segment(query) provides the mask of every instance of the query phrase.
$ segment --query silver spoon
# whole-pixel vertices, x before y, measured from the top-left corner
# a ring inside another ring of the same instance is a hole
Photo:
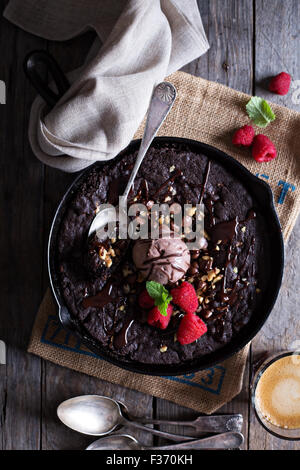
[[[202,439],[194,440],[187,442],[182,442],[178,444],[154,447],[142,445],[139,441],[132,436],[124,434],[115,434],[101,438],[89,445],[86,450],[160,450],[201,449],[238,449],[244,443],[244,438],[241,433],[233,432],[227,432],[229,433],[220,434]]]
[[[103,436],[112,432],[117,426],[124,425],[149,432],[158,436],[179,442],[194,439],[196,436],[182,436],[153,429],[148,427],[141,423],[142,421],[148,424],[169,424],[169,421],[151,420],[129,421],[123,414],[119,403],[111,398],[95,395],[86,395],[69,399],[60,404],[57,410],[58,417],[65,425],[74,430],[84,434],[99,436]],[[207,417],[207,416],[200,417],[193,422],[187,422],[187,424],[192,426],[198,431],[209,433],[220,432],[231,430],[241,430],[242,420],[240,415],[228,415],[225,417],[220,415],[220,417],[216,416]],[[174,424],[181,424],[185,426],[186,422],[177,422]],[[203,427],[201,427],[201,421],[203,418]]]
[[[176,89],[170,82],[161,82],[154,90],[150,104],[142,142],[137,156],[135,164],[122,197],[122,207],[126,207],[127,198],[141,164],[154,138],[173,105],[176,98]],[[96,232],[100,233],[107,224],[116,222],[118,215],[118,208],[105,207],[99,211],[91,223],[88,235],[88,238]]]

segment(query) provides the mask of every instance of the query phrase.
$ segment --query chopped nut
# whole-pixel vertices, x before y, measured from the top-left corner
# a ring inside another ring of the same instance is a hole
[[[119,308],[120,311],[124,311],[125,309],[125,305],[121,305]]]
[[[208,284],[207,286],[206,282],[201,281],[199,284],[199,285],[196,292],[197,292],[197,295],[202,295],[202,293],[206,291],[208,287]]]
[[[116,242],[116,238],[112,238],[111,241],[112,245],[113,244]]]
[[[214,287],[214,284],[220,281],[223,277],[223,275],[221,275],[217,276],[213,281],[212,284]]]
[[[105,260],[107,256],[107,251],[102,245],[99,249],[99,255],[100,259]]]
[[[210,283],[216,276],[216,273],[214,269],[212,270],[210,270],[207,274],[207,279]]]
[[[220,251],[220,247],[217,245],[216,244],[215,251]]]
[[[208,304],[210,301],[211,300],[207,297],[204,301],[205,304]]]
[[[217,245],[220,245],[222,242],[222,240],[218,240],[217,243]]]
[[[172,198],[170,196],[166,196],[164,200],[164,202],[168,202],[171,201]]]
[[[198,296],[198,300],[200,304],[203,302],[204,298],[202,296]]]
[[[165,345],[166,346],[162,346],[160,349],[160,352],[163,353],[167,351],[168,347]]]
[[[105,263],[108,268],[111,267],[112,264],[112,260],[108,255],[105,259]]]
[[[175,166],[173,165],[169,168],[169,172],[173,172],[175,170]]]
[[[130,292],[130,288],[129,284],[124,284],[123,289],[124,293],[127,294]]]
[[[204,229],[204,237],[208,240],[210,240],[210,238],[206,231]]]
[[[243,226],[241,229],[242,232],[244,233],[246,230],[246,226]]]
[[[134,273],[133,272],[129,267],[130,266],[126,265],[123,268],[122,273],[123,271],[123,276],[126,277],[130,274]]]
[[[109,251],[108,249],[108,254],[112,256],[113,257],[117,256],[115,254],[115,253],[114,249],[110,247]]]
[[[146,205],[147,209],[151,209],[155,203],[154,202],[153,200],[149,200]]]
[[[198,207],[191,207],[193,208],[189,208],[186,213],[187,213],[187,215],[192,217],[193,216],[195,215],[197,208]]]

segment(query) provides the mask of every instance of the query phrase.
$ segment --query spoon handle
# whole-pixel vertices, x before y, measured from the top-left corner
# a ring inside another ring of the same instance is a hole
[[[146,431],[154,435],[167,439],[172,440],[176,442],[189,441],[193,440],[195,437],[179,435],[174,434],[150,428],[143,424],[132,421],[126,420],[124,417],[123,420],[122,424],[129,426],[133,428],[141,430]]]
[[[244,441],[244,437],[241,433],[231,432],[220,434],[206,438],[178,444],[156,447],[147,447],[147,449],[152,450],[164,450],[197,449],[238,449],[242,445]]]
[[[126,200],[140,166],[149,147],[163,122],[171,109],[176,98],[176,89],[170,82],[162,82],[155,87],[150,104],[145,128],[143,137],[136,161],[132,172],[123,195],[123,198]]]
[[[161,420],[155,419],[131,418],[138,422],[144,424],[165,425],[180,426],[184,426],[189,427],[198,432],[215,433],[220,433],[230,431],[241,431],[242,426],[243,422],[243,417],[239,414],[230,414],[226,415],[222,415],[200,416],[196,419],[192,421],[181,421]]]

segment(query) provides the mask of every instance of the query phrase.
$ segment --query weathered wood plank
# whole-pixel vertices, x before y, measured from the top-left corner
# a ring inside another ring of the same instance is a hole
[[[209,0],[211,1],[201,0],[198,3],[204,25],[211,47],[207,54],[185,67],[184,71],[212,80],[219,82],[247,93],[252,93],[253,73],[252,61],[253,53],[253,0]],[[247,445],[248,421],[248,402],[249,374],[247,366],[242,393],[231,402],[220,409],[219,413],[242,413],[244,418],[245,449]],[[193,412],[163,400],[157,399],[156,414],[158,418],[183,419],[188,419],[196,415]],[[172,431],[172,427],[165,427],[166,430]],[[177,431],[183,430],[178,427]]]
[[[96,394],[110,396],[123,402],[128,406],[130,412],[138,416],[152,416],[152,397],[129,389],[65,369],[45,361],[43,367],[43,408],[42,431],[42,449],[83,449],[95,439],[83,436],[68,429],[60,423],[56,415],[56,407],[62,401],[73,396],[85,394]],[[46,168],[45,173],[45,246],[46,251],[47,237],[55,209],[67,187],[74,179],[76,175],[68,175],[54,169]],[[88,51],[93,38],[92,33],[62,44],[52,42],[49,46],[49,50],[62,66],[65,71],[73,69],[81,65]],[[147,433],[138,432],[134,431],[134,435],[143,442],[150,445],[153,437]],[[48,276],[45,272],[44,285],[48,285]]]
[[[0,79],[5,81],[7,88],[7,105],[0,105],[0,119],[1,123],[0,144],[1,161],[0,180],[1,191],[0,200],[0,252],[1,266],[0,275],[1,291],[0,338],[7,343],[7,366],[0,366],[0,449],[39,449],[40,445],[41,381],[40,359],[29,356],[26,351],[32,324],[42,291],[41,273],[43,220],[42,203],[44,170],[32,155],[27,136],[29,114],[33,93],[23,74],[22,65],[23,58],[28,50],[45,47],[45,41],[22,32],[5,20],[1,20],[0,39],[2,50],[0,69]],[[2,2],[1,15],[4,7],[7,2]]]
[[[300,111],[300,106],[293,102],[293,93],[283,97],[270,93],[267,89],[267,78],[282,71],[287,71],[292,74],[294,80],[300,79],[300,35],[299,31],[300,13],[300,5],[298,0],[287,0],[283,2],[279,0],[256,0],[256,51],[255,58],[256,94],[270,100]],[[252,359],[263,351],[273,352],[288,349],[294,341],[300,340],[300,326],[297,316],[300,306],[299,294],[300,246],[300,219],[296,225],[286,248],[285,275],[279,298],[269,319],[262,330],[253,342],[252,351]],[[251,408],[250,434],[249,441],[251,449],[300,449],[300,444],[277,439],[265,431],[258,423]]]

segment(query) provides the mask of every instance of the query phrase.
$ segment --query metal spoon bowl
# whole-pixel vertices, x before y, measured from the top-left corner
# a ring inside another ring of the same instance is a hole
[[[122,413],[119,403],[110,398],[96,395],[86,395],[69,399],[60,404],[57,410],[57,414],[60,420],[68,427],[78,432],[89,435],[98,436],[104,436],[112,432],[117,426],[124,425],[149,432],[155,435],[176,441],[187,441],[193,439],[193,437],[187,436],[181,436],[174,434],[165,432],[150,428],[140,423],[128,420]]]
[[[153,447],[142,445],[137,439],[130,435],[124,434],[115,434],[101,438],[89,445],[86,450],[159,450],[202,449],[236,449],[240,448],[244,441],[244,437],[241,433],[229,432],[228,433],[220,434],[206,438],[170,445]]]

